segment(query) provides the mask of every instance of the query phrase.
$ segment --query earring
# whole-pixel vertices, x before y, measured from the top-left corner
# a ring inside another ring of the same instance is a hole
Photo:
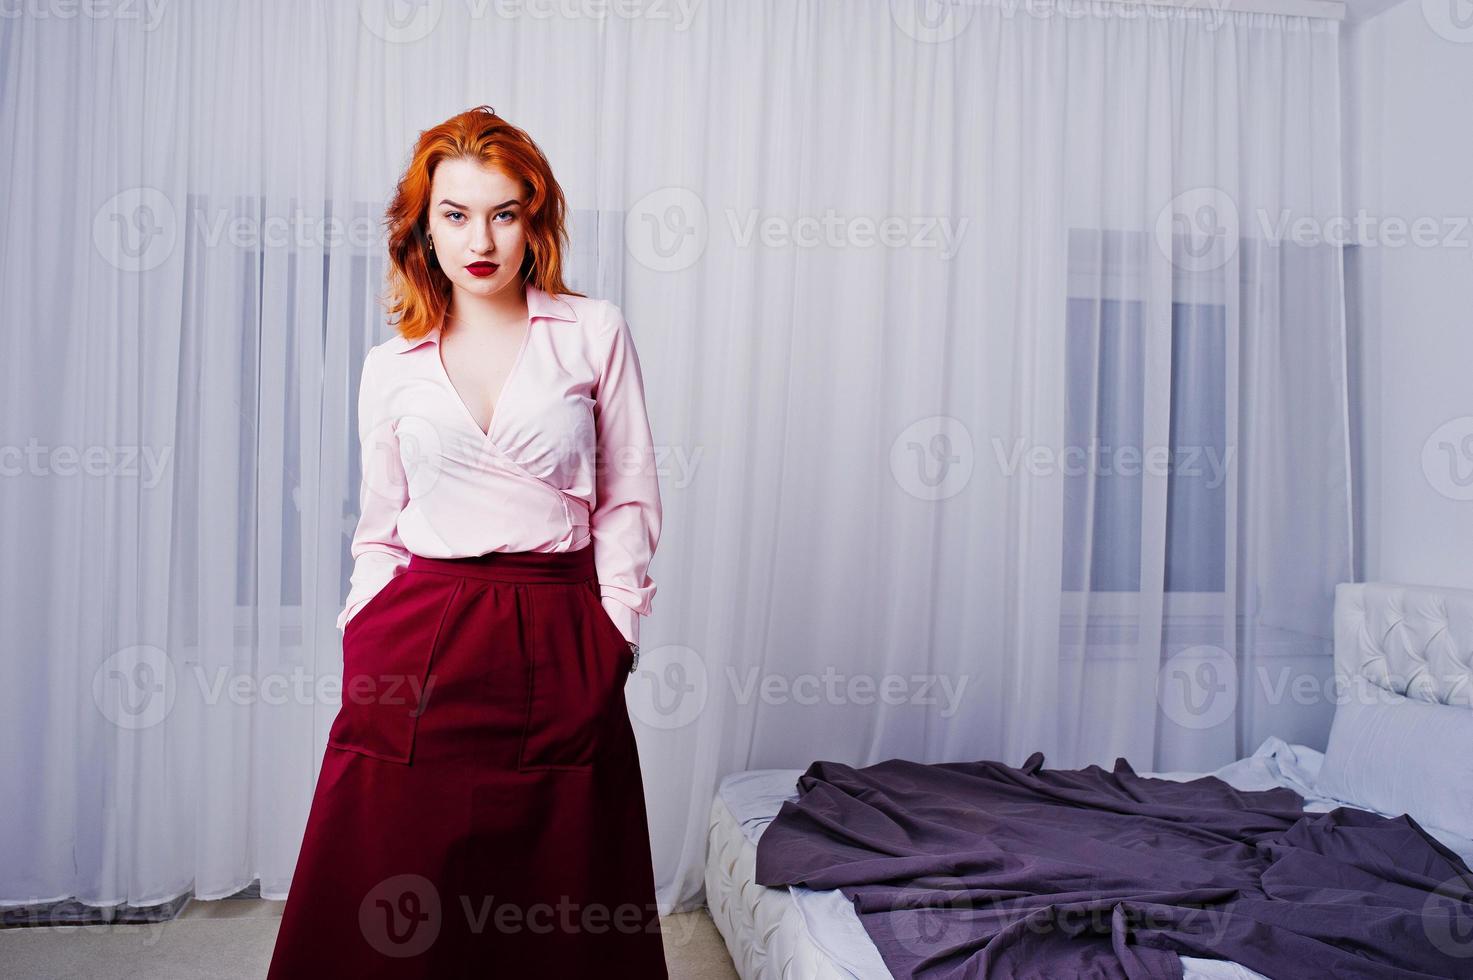
[[[429,250],[432,251],[434,249],[432,237],[427,235],[428,245]]]

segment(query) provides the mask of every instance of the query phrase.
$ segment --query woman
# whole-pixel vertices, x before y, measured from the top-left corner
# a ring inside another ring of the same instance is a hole
[[[646,571],[659,537],[661,508],[640,368],[628,327],[616,305],[570,292],[561,283],[565,201],[542,153],[528,136],[483,105],[422,133],[390,208],[390,313],[399,313],[398,336],[368,351],[357,402],[363,473],[351,590],[342,614],[344,683],[269,972],[271,980],[328,976],[378,977],[667,976],[655,897],[641,776],[622,686],[637,661],[638,617],[649,613],[655,586]]]

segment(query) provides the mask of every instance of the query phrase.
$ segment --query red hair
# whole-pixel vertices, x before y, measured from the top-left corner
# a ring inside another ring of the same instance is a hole
[[[387,308],[390,315],[399,315],[397,326],[402,337],[414,341],[433,330],[449,307],[452,286],[427,247],[426,236],[431,184],[435,168],[446,159],[466,158],[499,169],[521,184],[527,197],[522,209],[527,225],[527,245],[519,275],[548,294],[584,295],[568,289],[562,279],[561,254],[567,240],[565,224],[566,201],[544,154],[527,133],[498,116],[492,107],[483,105],[454,116],[420,134],[407,168],[386,211],[389,262]]]

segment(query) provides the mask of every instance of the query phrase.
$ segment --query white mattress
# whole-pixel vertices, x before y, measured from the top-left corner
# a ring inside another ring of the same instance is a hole
[[[737,772],[723,779],[712,805],[705,876],[707,904],[742,980],[878,980],[891,977],[849,902],[838,890],[816,891],[800,887],[767,888],[753,882],[757,842],[785,799],[797,799],[795,785],[804,769],[771,769]],[[1240,790],[1288,787],[1306,798],[1306,811],[1321,812],[1347,805],[1316,790],[1315,781],[1324,754],[1271,737],[1251,756],[1222,767],[1212,773]],[[1182,957],[1186,980],[1262,980],[1262,975],[1230,961]],[[1468,862],[1473,863],[1473,841],[1428,827],[1429,831]],[[1198,778],[1203,773],[1140,773],[1175,780]]]

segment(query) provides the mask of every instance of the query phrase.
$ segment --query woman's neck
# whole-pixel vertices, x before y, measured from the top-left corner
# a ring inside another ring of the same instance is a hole
[[[520,285],[511,285],[490,296],[475,296],[458,290],[452,295],[450,307],[446,315],[446,330],[454,330],[475,334],[492,333],[516,327],[527,320],[528,312],[525,295]]]

